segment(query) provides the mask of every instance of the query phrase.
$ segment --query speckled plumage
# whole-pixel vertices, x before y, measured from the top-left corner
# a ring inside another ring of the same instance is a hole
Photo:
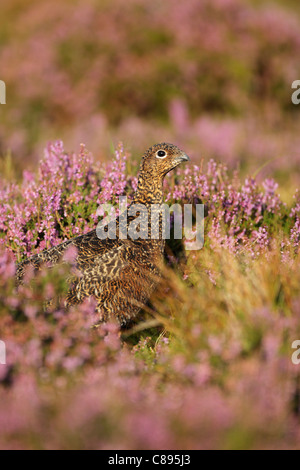
[[[26,266],[31,265],[38,271],[44,263],[51,266],[63,262],[63,256],[69,248],[74,247],[78,250],[75,263],[80,275],[72,278],[66,300],[66,307],[82,303],[87,297],[94,296],[97,301],[96,309],[100,316],[100,321],[104,321],[112,317],[116,318],[122,327],[133,320],[148,300],[156,286],[160,275],[160,266],[162,262],[165,242],[162,238],[161,220],[159,230],[160,235],[158,240],[148,239],[120,239],[117,232],[117,239],[99,239],[95,230],[65,242],[60,245],[44,251],[22,262],[17,268],[17,284],[22,283]],[[153,146],[146,151],[142,160],[138,182],[138,186],[132,204],[143,204],[151,212],[152,204],[163,204],[163,181],[166,174],[175,168],[181,163],[190,159],[179,148],[171,144],[161,143]],[[150,236],[150,221],[147,230]],[[134,216],[127,220],[132,221]]]

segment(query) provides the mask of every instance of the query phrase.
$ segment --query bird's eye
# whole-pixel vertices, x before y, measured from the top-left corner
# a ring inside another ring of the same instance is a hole
[[[167,155],[165,151],[161,150],[158,150],[156,154],[157,158],[165,158]]]

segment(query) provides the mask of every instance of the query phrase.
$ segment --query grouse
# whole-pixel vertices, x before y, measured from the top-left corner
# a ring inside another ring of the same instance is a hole
[[[96,299],[96,312],[100,315],[99,322],[115,318],[122,328],[132,322],[149,299],[159,281],[165,244],[162,228],[162,218],[160,212],[156,229],[159,235],[155,237],[151,236],[150,218],[152,213],[160,209],[163,202],[163,183],[165,176],[183,162],[189,161],[189,157],[175,145],[166,143],[161,143],[152,146],[145,153],[142,159],[136,192],[128,209],[130,215],[130,209],[135,207],[139,209],[135,214],[127,217],[126,228],[141,215],[141,210],[145,207],[147,211],[146,226],[143,231],[142,221],[139,228],[140,236],[134,236],[128,232],[126,237],[120,233],[120,225],[121,215],[114,220],[116,229],[115,238],[99,238],[99,231],[95,229],[88,233],[77,237],[27,259],[17,266],[17,284],[20,285],[23,281],[25,270],[30,264],[37,272],[45,264],[50,267],[64,262],[64,256],[71,247],[76,253],[75,264],[78,275],[72,277],[69,284],[69,288],[65,301],[65,307],[83,303],[86,298],[92,297]]]

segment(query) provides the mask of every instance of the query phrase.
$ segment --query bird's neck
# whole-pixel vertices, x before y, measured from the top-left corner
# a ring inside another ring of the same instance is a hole
[[[149,174],[145,175],[142,172],[139,177],[138,186],[132,204],[142,204],[148,207],[154,204],[163,204],[163,178],[155,176],[149,176]]]
[[[141,238],[134,239],[136,244],[142,243],[144,248],[160,259],[164,250],[165,242],[162,235],[162,216],[160,213],[160,208],[163,203],[163,179],[150,176],[148,171],[146,176],[142,171],[139,176],[138,185],[136,192],[127,212],[127,229],[133,223],[134,225],[134,220],[142,215],[147,215],[139,221],[138,230],[141,234]],[[152,217],[154,217],[158,215],[154,220],[158,220],[158,236],[152,239]],[[119,238],[119,227],[120,217],[117,220],[117,235]],[[146,208],[146,213],[141,210],[137,205],[141,205]],[[130,213],[133,208],[133,213]]]

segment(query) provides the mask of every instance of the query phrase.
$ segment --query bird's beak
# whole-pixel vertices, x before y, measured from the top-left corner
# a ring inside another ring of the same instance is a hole
[[[184,153],[183,153],[178,157],[177,156],[176,160],[178,163],[190,161],[190,158]]]

